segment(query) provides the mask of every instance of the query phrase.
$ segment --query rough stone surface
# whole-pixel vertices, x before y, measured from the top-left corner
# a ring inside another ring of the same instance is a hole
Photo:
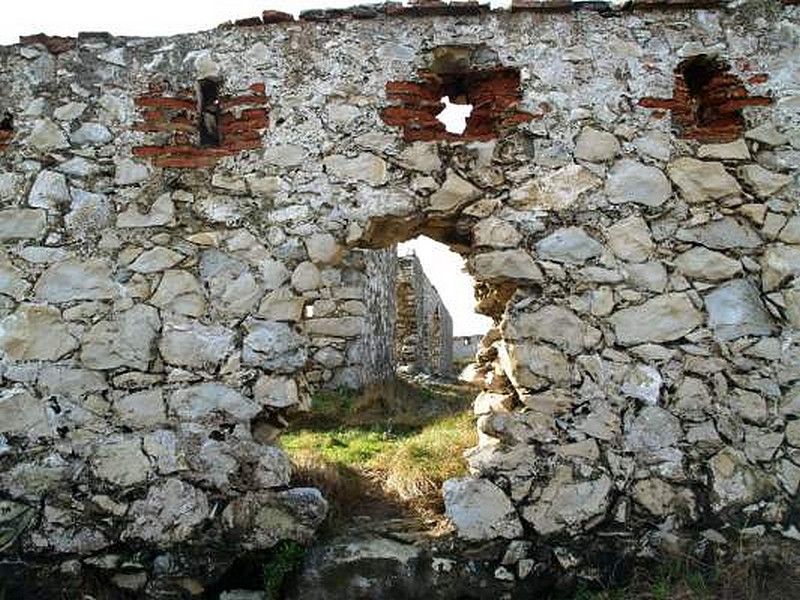
[[[702,314],[696,309],[687,295],[683,293],[672,293],[656,297],[639,306],[623,309],[614,313],[610,319],[619,343],[627,346],[639,343],[656,342],[664,342],[678,339],[689,333],[702,324],[703,320]]]
[[[447,313],[423,283],[401,299],[402,269],[394,245],[424,235],[446,244],[467,260],[478,307],[494,324],[483,340],[468,340],[471,380],[479,387],[477,444],[466,455],[477,485],[490,484],[504,531],[532,548],[516,554],[503,542],[453,542],[465,551],[451,568],[423,552],[404,563],[398,544],[366,543],[376,556],[388,556],[410,586],[435,578],[452,596],[539,597],[545,582],[603,571],[597,557],[653,556],[657,541],[691,539],[698,522],[783,530],[796,504],[800,409],[795,392],[800,382],[800,228],[798,194],[797,8],[790,3],[665,8],[657,5],[554,11],[531,6],[496,14],[476,6],[376,6],[343,12],[314,12],[291,24],[270,12],[257,28],[231,24],[217,30],[148,40],[87,33],[76,39],[38,37],[0,49],[0,107],[13,117],[0,128],[0,384],[0,574],[9,597],[174,597],[211,595],[223,575],[253,552],[268,554],[280,540],[310,541],[328,509],[319,491],[291,488],[288,457],[272,445],[318,390],[383,390],[399,365],[418,365],[415,382],[451,368]],[[711,53],[726,72],[687,104],[684,59]],[[450,133],[437,118],[442,97],[474,105],[463,134]],[[199,92],[217,82],[218,102],[203,108]],[[201,144],[200,125],[220,130],[219,144]],[[344,577],[341,597],[359,597],[358,578]],[[381,597],[436,597],[418,587]]]
[[[724,198],[729,196],[741,194],[741,189],[736,179],[728,173],[723,164],[718,162],[702,161],[690,158],[680,158],[670,164],[668,170],[669,176],[678,188],[683,198],[690,203],[699,203]]]
[[[446,513],[457,529],[461,537],[470,540],[490,540],[498,538],[514,539],[522,534],[522,525],[512,504],[501,490],[488,481],[480,479],[464,478],[447,480],[443,487]]]
[[[606,193],[610,202],[614,204],[629,203],[635,203],[653,207],[662,205],[671,195],[671,187],[667,178],[661,170],[629,159],[624,159],[615,164],[610,171],[606,186]]]

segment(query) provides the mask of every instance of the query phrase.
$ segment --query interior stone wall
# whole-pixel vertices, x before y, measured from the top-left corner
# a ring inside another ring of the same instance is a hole
[[[446,376],[452,373],[453,352],[452,318],[435,288],[427,277],[418,258],[414,254],[399,257],[397,281],[396,285],[397,309],[395,345],[395,361],[399,367],[404,368],[411,373],[425,373],[442,376]]]
[[[598,546],[643,553],[653,540],[681,530],[759,524],[792,535],[800,476],[799,217],[797,213],[800,87],[798,6],[766,1],[704,8],[634,4],[633,10],[563,10],[524,2],[510,11],[377,8],[309,14],[298,23],[273,16],[209,32],[151,39],[85,34],[75,39],[34,36],[0,50],[0,148],[0,436],[0,537],[6,573],[43,564],[57,580],[100,576],[148,597],[202,590],[239,555],[269,549],[279,539],[309,539],[325,515],[325,502],[316,490],[290,487],[290,462],[275,442],[288,413],[306,405],[309,388],[342,379],[359,380],[351,366],[386,352],[365,289],[387,289],[368,276],[371,258],[359,258],[352,249],[381,249],[424,232],[468,256],[483,310],[497,322],[480,349],[479,445],[468,454],[473,477],[445,485],[447,511],[464,540],[504,539],[557,549],[558,564],[572,568]],[[429,119],[439,78],[478,86],[464,95],[484,102],[472,138],[457,140]],[[217,116],[221,145],[199,146],[197,88],[200,80],[219,83],[219,103],[201,112]],[[702,54],[725,63],[695,97],[682,62]],[[504,567],[506,580],[530,576],[532,559],[520,552]],[[404,127],[390,123],[400,113],[411,119]]]

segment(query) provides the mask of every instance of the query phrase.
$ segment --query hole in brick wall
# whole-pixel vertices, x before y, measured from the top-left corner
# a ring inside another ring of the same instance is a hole
[[[467,127],[467,121],[473,110],[473,105],[465,103],[463,98],[457,98],[452,103],[448,96],[443,96],[440,101],[446,106],[440,113],[436,115],[437,120],[444,124],[447,131],[454,134],[462,135]]]
[[[425,141],[454,139],[458,136],[468,140],[489,140],[501,136],[504,131],[533,118],[531,114],[518,110],[522,98],[519,70],[511,67],[492,67],[481,69],[474,69],[463,72],[419,71],[417,80],[407,81],[391,81],[386,84],[387,99],[391,105],[384,109],[381,116],[384,122],[390,125],[402,127],[406,141]],[[460,115],[456,120],[460,125],[451,127],[444,117],[450,120],[451,113]]]
[[[198,83],[198,107],[199,121],[198,125],[200,146],[220,146],[221,142],[220,123],[220,113],[219,82],[213,79],[201,79]]]
[[[678,137],[706,142],[726,142],[734,140],[742,134],[746,123],[741,109],[751,106],[767,106],[772,102],[770,97],[750,95],[743,81],[731,71],[730,65],[716,57],[703,54],[690,57],[680,62],[674,72],[675,80],[673,98],[661,98],[647,97],[640,100],[639,104],[644,107],[671,111],[673,128]],[[767,81],[765,74],[761,80]]]
[[[690,58],[683,62],[679,66],[679,71],[683,77],[690,94],[695,97],[700,96],[704,89],[712,80],[717,75],[722,73],[726,70],[723,64],[716,59],[703,55],[700,55]]]
[[[13,116],[9,111],[5,111],[0,119],[0,131],[13,131]]]

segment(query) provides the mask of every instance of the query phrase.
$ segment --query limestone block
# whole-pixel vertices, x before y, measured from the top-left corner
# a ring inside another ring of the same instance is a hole
[[[102,439],[97,445],[91,457],[91,470],[95,476],[109,483],[122,487],[129,487],[144,483],[151,476],[151,466],[149,461],[142,451],[142,440],[137,436],[124,436],[118,435],[110,438]]]
[[[168,401],[169,409],[182,420],[191,421],[198,421],[211,418],[232,419],[243,421],[248,421],[257,415],[261,410],[261,405],[230,387],[220,383],[209,382],[178,389],[174,391]]]
[[[253,390],[253,394],[256,401],[273,408],[287,408],[299,405],[299,395],[297,385],[293,379],[289,377],[263,375],[255,382]]]
[[[149,299],[149,303],[163,310],[183,315],[198,317],[204,313],[206,305],[203,289],[195,277],[189,271],[173,270],[166,270],[163,275],[155,292]]]
[[[653,251],[654,245],[649,227],[645,221],[639,215],[633,215],[614,224],[605,231],[609,246],[614,254],[621,259],[631,262],[644,262]]]
[[[572,310],[556,305],[549,305],[535,311],[508,315],[504,322],[503,330],[505,338],[511,340],[528,339],[539,340],[551,343],[569,354],[579,354],[585,347],[585,338],[587,331],[587,326]]]
[[[48,423],[45,403],[22,388],[7,388],[0,390],[0,433],[15,436],[27,436],[31,438],[41,437],[51,437],[55,435]]]
[[[117,293],[118,287],[111,278],[111,272],[108,263],[101,259],[93,259],[85,261],[74,259],[68,259],[54,264],[46,269],[35,284],[34,291],[38,300],[55,303],[62,303],[77,300],[105,300],[114,298]]]
[[[611,160],[620,152],[621,148],[619,142],[613,134],[595,129],[590,127],[586,127],[581,132],[576,141],[575,156],[578,159],[585,160],[591,162],[603,162]]]
[[[711,499],[714,510],[719,511],[736,506],[743,506],[754,503],[763,498],[771,496],[775,491],[775,484],[765,474],[749,464],[745,456],[741,451],[726,447],[710,459],[709,464],[711,472],[712,494]]]
[[[69,147],[69,142],[64,132],[59,126],[49,119],[44,119],[36,121],[30,134],[27,139],[27,143],[40,152],[46,152],[64,149]]]
[[[455,212],[462,208],[466,205],[478,199],[483,195],[482,191],[458,175],[453,170],[448,170],[443,185],[435,192],[430,196],[428,210],[434,212]]]
[[[301,263],[297,266],[292,274],[291,279],[292,286],[300,293],[317,289],[322,286],[322,278],[319,270],[311,261],[306,261]]]
[[[800,272],[800,247],[787,245],[775,244],[767,247],[763,254],[761,259],[762,275],[762,287],[765,292],[771,291],[780,286],[791,277],[796,277]]]
[[[610,318],[615,331],[618,343],[626,346],[641,343],[654,342],[658,343],[679,339],[703,324],[703,315],[693,305],[686,293],[670,293],[653,298],[641,305],[616,311]]]
[[[763,244],[762,239],[750,226],[742,223],[732,217],[725,217],[698,226],[679,229],[676,234],[677,239],[702,245],[715,250],[725,250],[737,248],[755,248]]]
[[[305,239],[305,244],[309,257],[310,261],[316,264],[334,264],[338,263],[341,257],[342,249],[333,236],[328,233],[318,233],[312,235]]]
[[[384,185],[388,180],[387,164],[382,158],[370,153],[362,153],[352,159],[342,155],[333,155],[326,157],[323,161],[326,170],[334,179],[344,182],[361,181],[373,186]]]
[[[150,362],[154,357],[154,343],[162,324],[155,308],[139,304],[128,310],[115,315],[112,319],[102,321],[93,326],[82,338],[81,361],[87,368],[106,370],[124,366],[139,370],[146,371]]]
[[[565,532],[575,533],[588,529],[599,522],[610,506],[610,496],[613,486],[612,480],[605,474],[596,479],[577,481],[571,476],[570,469],[557,469],[556,475],[542,490],[535,502],[522,508],[522,516],[533,528],[537,534],[544,536]]]
[[[522,240],[522,236],[513,225],[504,220],[493,217],[489,217],[478,222],[473,228],[473,246],[478,247],[505,248],[516,248]]]
[[[147,274],[159,272],[170,268],[176,265],[185,258],[183,255],[168,248],[159,246],[142,252],[128,268],[134,272]]]
[[[701,159],[707,159],[725,161],[735,161],[750,160],[751,156],[745,140],[741,138],[732,142],[715,144],[709,144],[701,146],[698,150],[698,157]]]
[[[247,319],[244,324],[248,332],[243,341],[242,362],[246,365],[257,366],[277,372],[292,372],[304,366],[306,359],[306,339],[285,323],[276,322],[253,319]]]
[[[623,159],[615,164],[610,170],[605,188],[606,195],[612,204],[635,203],[653,207],[662,205],[670,196],[672,191],[669,181],[662,171],[656,167],[648,166],[630,159]]]
[[[732,340],[746,335],[768,335],[776,330],[769,313],[761,300],[759,291],[747,280],[741,279],[724,284],[705,296],[705,304],[708,315],[708,322],[713,331],[716,338],[726,341]]]
[[[0,350],[13,360],[20,361],[34,360],[55,361],[69,354],[78,347],[78,341],[70,332],[67,326],[62,320],[60,311],[55,308],[44,305],[32,304],[22,304],[15,312],[0,321]]]
[[[149,488],[145,499],[134,501],[130,509],[130,523],[121,535],[123,540],[135,539],[160,545],[181,543],[189,539],[200,525],[208,518],[210,513],[209,502],[202,491],[177,478],[171,478]]]
[[[581,264],[590,259],[600,256],[603,250],[603,246],[591,237],[580,227],[569,227],[557,230],[541,240],[536,245],[537,256],[542,259],[571,264]]]
[[[538,282],[543,281],[544,277],[540,269],[530,255],[523,250],[506,250],[489,252],[474,255],[469,259],[470,271],[478,281],[486,281],[513,280]]]
[[[114,401],[113,406],[114,412],[119,422],[134,429],[147,429],[166,424],[167,418],[163,390],[158,388],[128,394]]]
[[[736,179],[728,173],[723,164],[719,162],[704,161],[683,157],[671,162],[668,168],[669,176],[680,191],[683,198],[690,203],[698,203],[711,201],[741,194],[741,189]]]
[[[117,227],[124,228],[138,228],[162,226],[174,224],[175,208],[170,193],[166,193],[159,196],[153,203],[147,213],[140,213],[136,205],[132,205],[124,211],[118,214],[117,221]]]
[[[443,490],[446,514],[455,526],[459,537],[472,541],[492,540],[498,538],[512,539],[519,537],[524,533],[516,512],[508,497],[497,487],[488,480],[471,478],[445,480]]]
[[[43,170],[37,175],[28,197],[28,205],[35,208],[41,208],[49,210],[56,210],[70,202],[70,196],[67,184],[66,177],[62,174],[53,171]]]
[[[218,325],[204,325],[195,320],[173,316],[167,316],[164,321],[163,332],[158,344],[160,353],[165,362],[174,365],[198,368],[215,368],[230,354],[233,348],[234,333],[231,329]]]
[[[0,242],[25,239],[40,239],[45,235],[47,223],[45,211],[34,209],[13,209],[0,210]]]
[[[564,210],[574,205],[583,194],[599,187],[601,180],[585,168],[575,164],[569,164],[547,175],[532,180],[525,184],[511,190],[510,199],[510,205],[519,210]]]
[[[728,280],[742,272],[742,267],[740,262],[721,253],[713,251],[703,247],[695,247],[677,256],[675,260],[675,266],[682,274],[689,278],[707,281],[715,281]]]
[[[791,176],[772,172],[764,168],[757,164],[752,164],[741,167],[740,174],[745,184],[758,196],[762,198],[768,198],[788,185],[792,180]]]

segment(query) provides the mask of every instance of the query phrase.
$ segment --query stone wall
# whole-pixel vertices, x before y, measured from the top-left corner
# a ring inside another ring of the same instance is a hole
[[[452,349],[452,319],[435,288],[427,277],[418,258],[413,254],[399,258],[398,272],[396,285],[397,309],[395,348],[395,360],[399,368],[403,367],[410,372],[419,372],[443,376],[451,375],[453,358]]]
[[[86,34],[76,39],[33,36],[0,52],[0,303],[0,472],[2,548],[5,570],[40,564],[52,569],[49,582],[104,578],[151,597],[202,589],[240,555],[267,549],[280,538],[308,539],[325,515],[325,502],[315,490],[291,489],[289,459],[273,443],[291,411],[303,407],[312,386],[364,381],[359,364],[386,369],[388,324],[375,315],[372,291],[391,295],[385,254],[364,254],[425,233],[468,257],[483,312],[496,319],[481,348],[480,443],[468,456],[474,477],[445,485],[446,506],[462,538],[529,540],[565,568],[581,565],[595,549],[647,554],[653,541],[678,531],[745,524],[793,532],[800,471],[800,303],[795,279],[800,265],[798,6],[760,1],[698,9],[635,3],[632,10],[551,10],[553,6],[519,2],[511,12],[478,7],[374,8],[311,14],[297,23],[274,15],[205,33],[148,39]],[[443,89],[481,106],[462,140],[429,118]],[[510,581],[533,573],[532,557],[513,552],[501,575]]]

